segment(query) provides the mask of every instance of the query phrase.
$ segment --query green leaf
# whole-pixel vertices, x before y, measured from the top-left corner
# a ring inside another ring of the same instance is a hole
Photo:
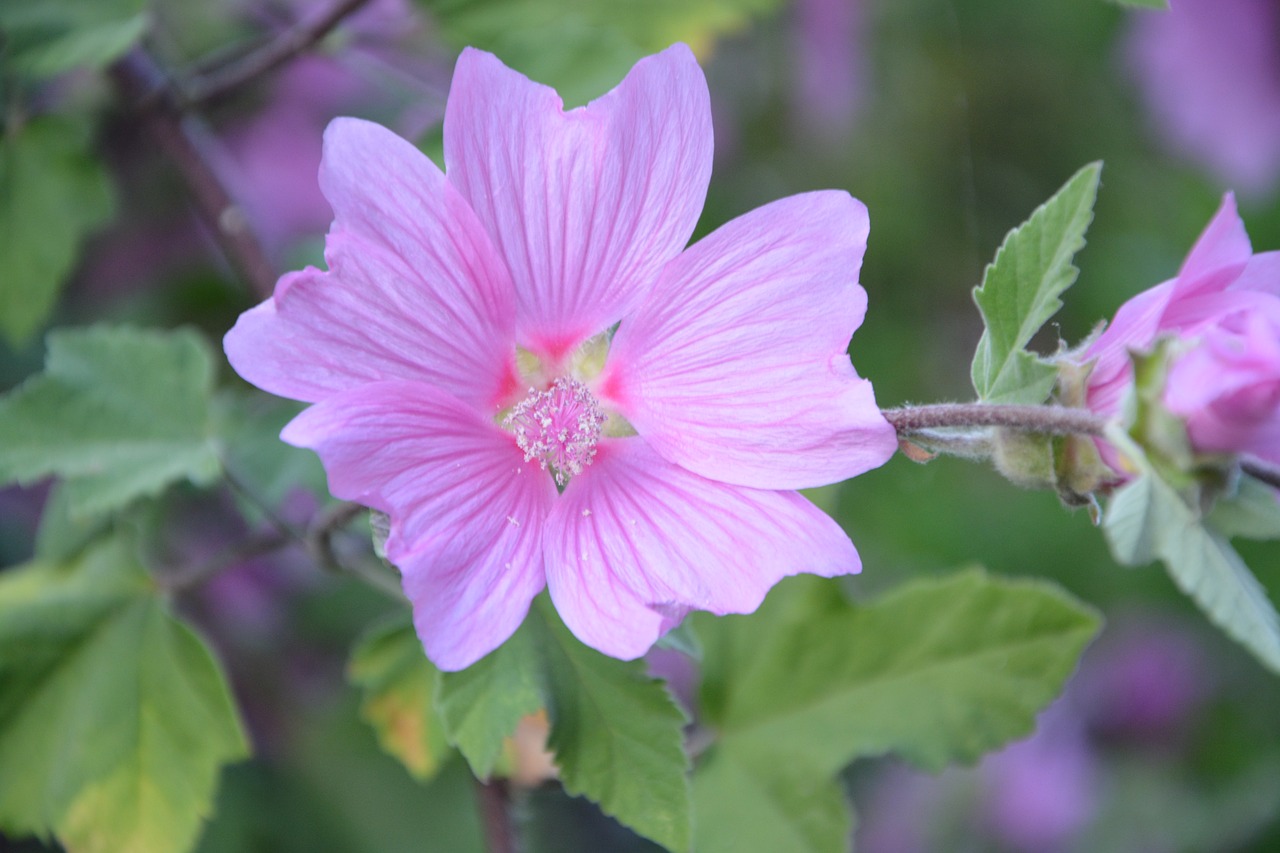
[[[968,762],[1032,730],[1036,714],[1055,697],[1100,623],[1094,612],[1045,582],[999,580],[971,570],[943,580],[913,583],[869,606],[850,605],[832,584],[809,578],[787,580],[753,617],[731,617],[698,625],[706,643],[705,708],[720,737],[694,775],[698,851],[844,851],[849,826],[835,774],[855,758],[892,752],[933,771],[950,762]]]
[[[688,759],[684,751],[682,731],[686,718],[659,681],[649,678],[641,661],[620,662],[583,645],[568,631],[545,598],[538,601],[547,640],[540,645],[544,657],[551,725],[548,746],[554,751],[566,791],[590,798],[606,813],[645,836],[676,852],[690,849],[692,831],[689,804]]]
[[[690,795],[682,733],[685,717],[660,681],[648,677],[641,661],[618,661],[584,646],[565,628],[545,596],[537,600],[523,626],[507,643],[465,671],[442,674],[437,700],[452,741],[464,753],[478,776],[488,777],[501,753],[503,739],[512,734],[520,718],[545,706],[551,725],[549,741],[566,790],[596,802],[603,811],[637,832],[673,850],[688,850],[691,837]]]
[[[1280,618],[1260,584],[1222,534],[1206,526],[1198,512],[1192,510],[1174,488],[1149,469],[1117,491],[1107,508],[1102,527],[1117,561],[1126,565],[1143,565],[1159,557],[1177,585],[1200,607],[1212,622],[1254,654],[1268,668],[1280,674]],[[1125,455],[1135,460],[1132,448]]]
[[[24,344],[46,322],[56,302],[61,285],[74,267],[82,239],[111,217],[113,205],[111,188],[106,172],[90,150],[86,126],[55,117],[41,117],[26,123],[21,129],[4,136],[0,153],[0,332],[15,346]],[[42,3],[14,3],[1,8],[41,9]]]
[[[425,781],[434,777],[449,752],[443,724],[435,709],[433,699],[439,672],[426,658],[407,611],[372,627],[354,648],[348,669],[351,681],[363,689],[360,716],[372,726],[384,751],[396,757],[417,780]]]
[[[489,779],[503,752],[503,740],[513,734],[520,719],[541,710],[545,706],[540,658],[529,619],[526,624],[499,648],[465,670],[441,673],[436,700],[450,740],[464,755],[478,779]]]
[[[496,53],[504,62],[535,80],[555,87],[570,107],[600,96],[617,84],[637,60],[681,40],[701,55],[709,50],[716,36],[741,30],[748,22],[782,7],[782,0],[534,0],[418,0],[431,17],[445,41],[459,49],[470,44]]]
[[[33,563],[0,575],[0,810],[0,828],[9,833],[53,833],[72,852],[181,851],[193,846],[203,818],[209,814],[221,764],[247,757],[247,746],[223,675],[206,646],[168,611],[124,541],[102,542],[71,563]]]
[[[1078,271],[1072,263],[1073,256],[1084,246],[1084,235],[1091,221],[1102,164],[1094,163],[1082,168],[1048,201],[1037,209],[1029,220],[1009,233],[986,271],[982,283],[973,293],[986,327],[977,348],[971,370],[972,380],[979,397],[985,402],[1038,404],[1047,399],[1056,378],[1056,369],[1025,349],[1029,341],[1061,306],[1060,295],[1075,281]]]
[[[193,331],[160,332],[117,327],[95,327],[81,330],[61,330],[50,334],[46,369],[0,400],[0,482],[31,482],[52,474],[65,477],[69,513],[74,518],[112,511],[141,496],[156,494],[183,477],[200,484],[211,482],[220,470],[208,426],[213,363],[205,342]]]
[[[1241,476],[1234,494],[1218,500],[1206,522],[1209,527],[1228,539],[1238,536],[1245,538],[1266,540],[1280,538],[1280,503],[1275,490],[1248,475]]]
[[[17,72],[36,77],[51,76],[79,66],[100,67],[120,56],[142,37],[147,28],[146,0],[40,0],[40,2],[7,2],[0,5],[0,33],[4,38],[10,61]]]
[[[72,516],[66,483],[59,483],[51,489],[41,514],[35,545],[35,555],[39,560],[49,562],[60,562],[72,559],[85,547],[105,532],[110,523],[109,517],[100,515],[82,516]]]
[[[221,449],[220,455],[227,473],[259,502],[270,507],[279,507],[294,489],[302,488],[318,496],[326,496],[328,491],[324,469],[315,453],[287,444],[280,439],[280,431],[305,407],[301,404],[248,389],[222,392],[212,402],[212,430]],[[262,512],[258,505],[242,500],[239,509],[251,520],[261,520]]]

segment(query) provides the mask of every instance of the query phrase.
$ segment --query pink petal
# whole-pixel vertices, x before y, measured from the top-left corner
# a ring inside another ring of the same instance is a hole
[[[707,480],[662,459],[641,438],[603,441],[593,464],[570,482],[551,513],[546,534],[547,581],[552,598],[564,622],[583,642],[611,656],[627,659],[638,657],[692,608],[720,614],[754,612],[771,586],[783,577],[803,571],[828,576],[860,571],[860,561],[851,541],[838,525],[796,492],[756,490]]]
[[[1222,290],[1235,279],[1252,254],[1251,244],[1243,223],[1238,214],[1233,193],[1226,193],[1219,209],[1198,239],[1179,271],[1174,300],[1196,294]]]
[[[269,392],[313,402],[364,383],[388,379],[412,379],[429,383],[473,404],[490,409],[513,384],[515,301],[509,275],[471,209],[434,164],[410,144],[374,123],[338,118],[326,130],[321,185],[337,216],[325,247],[329,273],[310,268],[283,276],[272,298],[243,315],[224,341],[230,362],[243,377]]]
[[[896,451],[895,432],[878,412],[871,384],[856,375],[846,349],[866,310],[866,292],[856,283],[869,231],[864,205],[842,192],[828,191],[788,197],[733,220],[671,262],[646,303],[624,320],[614,338],[599,393],[616,405],[661,456],[708,478],[760,488],[802,488],[839,481],[880,465]]]
[[[326,466],[333,495],[384,511],[391,516],[391,533],[386,544],[387,558],[401,569],[405,592],[413,605],[416,628],[429,657],[444,670],[463,669],[502,643],[520,625],[534,596],[543,588],[542,529],[557,494],[550,477],[535,465],[526,464],[513,438],[469,405],[429,385],[403,380],[367,385],[329,398],[301,413],[281,434],[286,442],[316,450]]]
[[[1124,303],[1101,335],[1087,350],[1084,358],[1095,362],[1089,378],[1088,407],[1097,413],[1109,415],[1117,412],[1131,379],[1130,350],[1147,350],[1159,332],[1161,320],[1172,296],[1175,282],[1170,280],[1141,293]]]
[[[709,96],[704,78],[689,48],[679,44],[639,62],[617,88],[584,107],[565,113],[554,89],[533,83],[486,52],[467,48],[458,60],[445,117],[444,138],[448,177],[470,202],[507,261],[517,288],[520,339],[540,354],[557,360],[578,343],[614,323],[648,289],[661,266],[687,245],[700,213],[710,175],[712,142]]]
[[[1231,291],[1239,290],[1268,293],[1274,296],[1280,296],[1280,251],[1271,251],[1257,254],[1250,258],[1239,276],[1230,286]]]

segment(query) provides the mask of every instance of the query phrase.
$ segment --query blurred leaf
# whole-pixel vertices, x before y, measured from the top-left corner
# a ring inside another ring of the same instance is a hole
[[[310,823],[322,821],[327,831],[319,844],[298,845],[298,833],[285,821],[290,816],[274,813],[261,816],[272,832],[247,836],[253,844],[225,844],[221,849],[233,853],[390,853],[485,853],[482,817],[477,813],[474,783],[463,761],[447,760],[433,779],[424,784],[413,779],[399,762],[380,749],[369,726],[360,719],[351,690],[339,702],[307,699],[294,704],[279,756],[273,761],[304,800],[299,818]],[[284,836],[288,843],[278,844],[273,836]]]
[[[968,762],[1033,730],[1035,715],[1055,697],[1100,623],[1095,613],[1049,583],[993,579],[978,571],[967,571],[942,580],[912,583],[871,605],[859,607],[832,593],[833,585],[809,578],[785,581],[780,596],[772,593],[756,616],[701,623],[708,664],[704,689],[708,718],[721,736],[694,773],[694,796],[698,851],[840,851],[846,848],[850,822],[835,774],[855,758],[893,752],[931,771],[951,762]]]
[[[69,851],[164,853],[189,849],[211,807],[221,765],[247,756],[247,746],[223,675],[204,643],[170,614],[123,540],[101,542],[73,563],[33,563],[0,575],[0,804],[0,827],[11,833],[55,834]]]
[[[1036,209],[1028,221],[1009,232],[973,294],[986,326],[977,348],[971,370],[973,384],[980,398],[985,402],[1039,404],[1046,400],[1054,385],[1057,371],[1024,348],[1034,335],[1062,306],[1059,296],[1075,281],[1078,273],[1071,260],[1084,245],[1084,236],[1092,218],[1102,164],[1094,163],[1082,168],[1048,201]]]
[[[706,56],[717,36],[741,30],[752,20],[782,7],[782,0],[418,0],[439,27],[443,38],[457,49],[470,45],[496,53],[504,62],[535,80],[557,88],[567,106],[576,106],[601,95],[617,84],[637,60],[679,41],[689,44],[699,55]]]
[[[1238,536],[1251,539],[1280,539],[1280,497],[1274,489],[1247,475],[1240,478],[1236,493],[1217,502],[1206,522],[1208,526],[1228,539]]]
[[[548,747],[553,750],[565,790],[596,802],[602,811],[640,834],[674,850],[689,850],[691,831],[687,757],[683,748],[684,716],[661,682],[648,676],[642,661],[617,661],[583,645],[566,629],[545,596],[538,599],[521,629],[503,646],[463,672],[442,674],[438,701],[452,740],[467,757],[478,776],[488,777],[501,751],[503,739],[512,734],[520,717],[546,706],[551,725]]]
[[[328,491],[324,470],[316,454],[287,444],[280,439],[280,432],[303,408],[302,404],[254,391],[238,389],[221,393],[213,400],[213,432],[217,438],[223,464],[230,475],[260,501],[269,507],[280,507],[294,489],[302,488],[318,496],[326,496]],[[243,500],[240,508],[250,520],[260,520],[261,509]]]
[[[439,673],[426,658],[407,611],[372,628],[358,643],[353,652],[349,666],[349,678],[364,691],[359,713],[373,728],[383,749],[400,760],[416,779],[424,781],[434,777],[449,752],[442,722],[434,708],[433,697]]]
[[[40,561],[59,562],[71,559],[83,548],[104,532],[109,522],[109,517],[102,515],[73,516],[70,507],[69,491],[65,483],[59,483],[51,488],[40,516],[35,545],[35,555]]]
[[[1169,7],[1168,0],[1112,0],[1120,5],[1138,8],[1147,8],[1167,11]]]
[[[106,172],[90,151],[86,126],[60,118],[41,117],[4,136],[0,157],[0,331],[14,346],[23,344],[45,323],[56,302],[60,287],[75,265],[81,240],[110,217],[113,205],[111,187]],[[42,3],[0,5],[1,10],[43,8]],[[0,28],[7,13],[0,10]]]
[[[489,779],[502,754],[504,739],[512,735],[520,719],[544,708],[541,661],[529,621],[499,648],[465,670],[441,673],[437,695],[437,703],[451,741],[464,755],[478,779]]]
[[[69,516],[76,518],[114,510],[143,495],[154,495],[182,477],[201,484],[212,481],[220,470],[208,426],[213,367],[209,349],[195,331],[183,330],[171,332],[102,326],[49,333],[46,370],[0,399],[0,482],[31,482],[49,475],[65,477]]]
[[[0,37],[14,67],[18,72],[37,77],[51,76],[79,66],[99,67],[117,58],[141,38],[147,28],[146,0],[39,0],[39,2],[6,2],[0,5]]]
[[[1107,508],[1102,527],[1118,563],[1139,567],[1159,557],[1178,586],[1199,606],[1212,622],[1252,652],[1268,668],[1280,674],[1280,618],[1261,585],[1223,535],[1205,526],[1198,512],[1193,511],[1175,489],[1149,469],[1116,491]],[[1126,451],[1126,457],[1133,459],[1133,451]]]

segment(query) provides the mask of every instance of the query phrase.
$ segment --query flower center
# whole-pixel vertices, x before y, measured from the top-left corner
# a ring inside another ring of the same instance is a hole
[[[526,461],[537,460],[544,471],[550,469],[558,486],[564,488],[570,477],[581,473],[592,461],[607,418],[592,394],[584,384],[574,378],[560,377],[544,390],[529,389],[528,395],[507,414],[502,425],[513,430],[519,447],[524,451]]]

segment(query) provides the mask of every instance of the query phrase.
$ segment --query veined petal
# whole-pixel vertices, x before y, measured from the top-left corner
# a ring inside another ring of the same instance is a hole
[[[870,383],[857,375],[846,353],[850,338],[864,316],[867,295],[856,280],[869,234],[866,207],[844,192],[824,191],[785,198],[731,221],[668,264],[648,301],[623,321],[613,341],[599,390],[663,457],[708,478],[760,488],[803,488],[839,481],[878,466],[892,456],[897,446],[894,430],[879,413]]]
[[[541,533],[557,493],[551,480],[538,466],[525,463],[513,437],[468,405],[434,387],[415,382],[393,381],[363,386],[329,398],[301,413],[281,434],[286,442],[316,450],[326,466],[333,495],[381,510],[391,516],[391,532],[386,544],[386,557],[402,571],[404,591],[413,604],[415,625],[429,657],[443,670],[463,669],[504,642],[521,624],[532,599],[545,585]]]
[[[458,61],[446,110],[444,140],[448,178],[470,202],[507,262],[517,289],[519,335],[524,344],[539,354],[557,360],[579,342],[615,323],[651,284],[661,266],[685,247],[700,214],[710,176],[713,144],[707,83],[689,48],[679,44],[638,62],[618,87],[584,107],[565,112],[557,92],[505,67],[494,55],[468,48]]]
[[[662,459],[641,437],[603,441],[593,465],[571,481],[551,512],[545,542],[548,585],[554,604],[568,627],[585,643],[611,656],[628,659],[641,655],[691,608],[720,614],[753,612],[773,585],[783,577],[800,572],[831,576],[860,571],[859,557],[846,533],[832,520],[796,492],[759,490],[709,480]]]
[[[247,380],[272,393],[312,402],[364,383],[388,379],[409,379],[427,382],[486,410],[514,384],[515,296],[508,272],[472,210],[432,162],[406,141],[374,123],[338,118],[327,129],[320,180],[337,217],[325,246],[329,272],[311,268],[283,276],[272,298],[243,315],[226,337],[225,346],[232,365]]]

